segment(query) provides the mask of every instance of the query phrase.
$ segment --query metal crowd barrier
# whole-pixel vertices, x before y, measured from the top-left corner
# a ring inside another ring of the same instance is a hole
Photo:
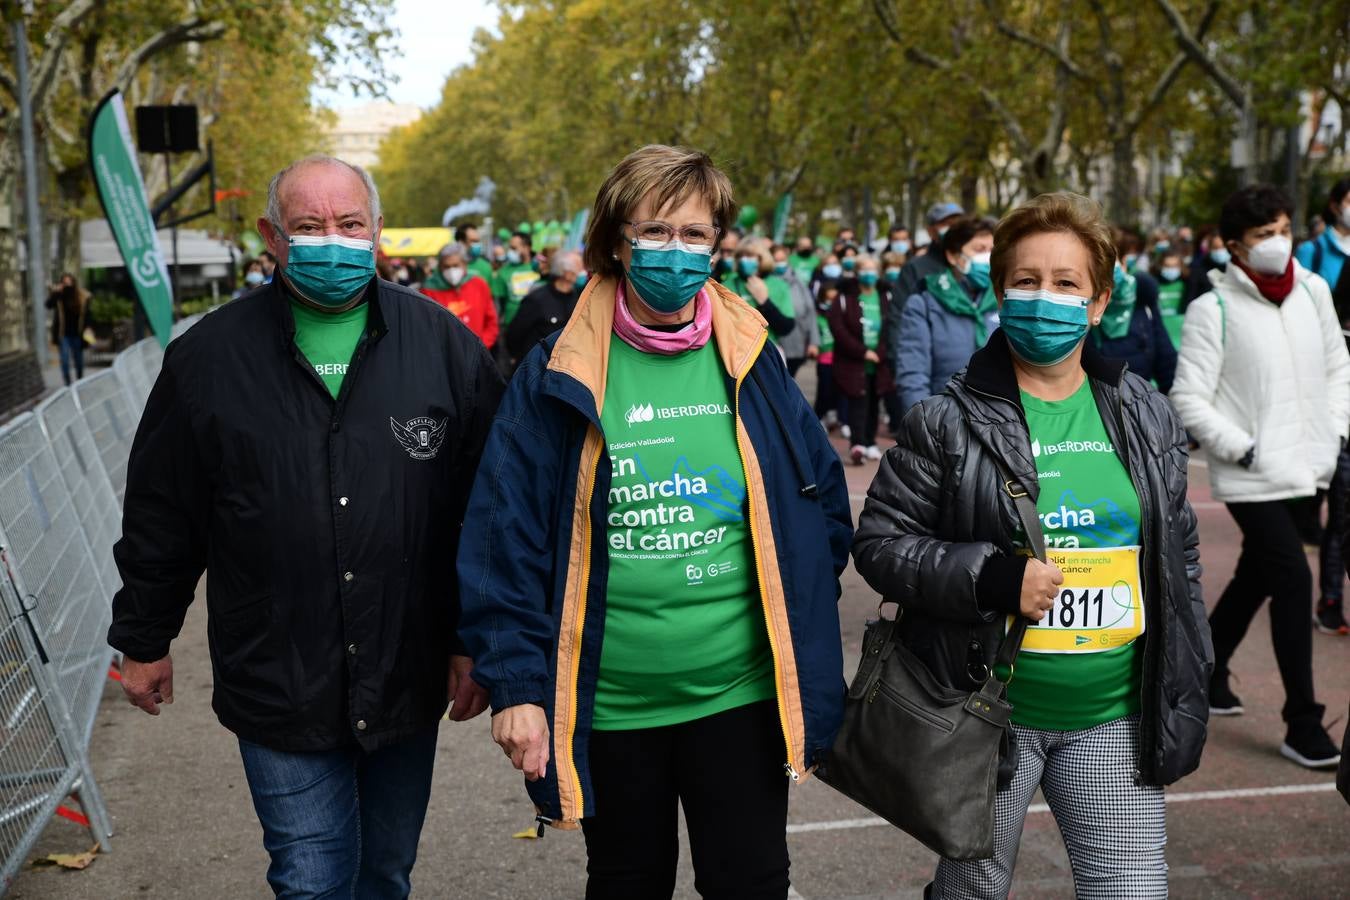
[[[21,415],[0,429],[0,653],[0,894],[5,893],[49,820],[72,794],[82,807],[95,840],[107,851],[112,825],[89,765],[88,748],[113,653],[106,641],[113,596],[121,584],[111,551],[120,534],[128,457],[136,427],[164,358],[156,341],[147,338],[118,355],[110,369],[89,376],[45,400],[34,413]],[[175,324],[175,338],[202,317],[196,316]]]

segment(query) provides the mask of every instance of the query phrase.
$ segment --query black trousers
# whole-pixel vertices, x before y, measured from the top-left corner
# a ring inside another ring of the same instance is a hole
[[[1312,577],[1297,524],[1295,501],[1270,501],[1266,502],[1226,504],[1243,534],[1242,548],[1234,576],[1209,617],[1216,660],[1215,677],[1226,677],[1231,657],[1260,607],[1269,597],[1272,643],[1286,698],[1282,714],[1286,722],[1305,721],[1320,723],[1324,709],[1316,703],[1313,690],[1311,609]]]
[[[775,701],[765,701],[675,726],[627,731],[592,732],[589,745],[596,815],[582,821],[588,857],[587,900],[646,900],[673,896],[679,850],[677,804],[684,809],[695,875],[695,888],[702,897],[728,900],[783,900],[789,887],[786,829],[788,779],[784,772],[785,749]]]
[[[876,386],[877,377],[875,373],[866,374],[866,389],[863,396],[848,398],[848,418],[851,431],[851,444],[866,447],[875,444],[879,420],[879,408],[880,398],[877,393]]]
[[[1343,448],[1338,456],[1337,465],[1327,495],[1328,512],[1319,553],[1320,589],[1322,599],[1339,605],[1343,597],[1346,572],[1344,557],[1347,493],[1350,488],[1350,449]]]

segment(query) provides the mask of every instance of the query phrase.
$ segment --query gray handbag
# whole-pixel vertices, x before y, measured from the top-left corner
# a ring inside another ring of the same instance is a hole
[[[979,690],[970,693],[944,686],[935,679],[924,663],[897,639],[896,631],[901,612],[892,621],[881,617],[868,623],[864,637],[863,659],[847,693],[843,723],[833,745],[817,771],[817,777],[950,860],[983,859],[993,856],[995,800],[1001,761],[1015,769],[1017,753],[1010,725],[1012,706],[1005,700],[1006,686],[992,671]],[[1033,501],[1004,469],[1004,488],[1015,501],[1022,524],[1037,558],[1045,562],[1044,538]],[[1012,668],[1030,620],[1018,616],[997,650],[995,672]]]

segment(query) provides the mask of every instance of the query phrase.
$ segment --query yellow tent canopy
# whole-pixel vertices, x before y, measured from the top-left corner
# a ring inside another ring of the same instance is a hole
[[[404,257],[409,256],[428,257],[435,256],[441,248],[453,240],[452,230],[445,228],[385,228],[381,235],[381,249],[387,257]]]

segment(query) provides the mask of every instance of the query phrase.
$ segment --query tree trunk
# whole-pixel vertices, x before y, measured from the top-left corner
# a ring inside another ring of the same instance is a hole
[[[1133,201],[1135,197],[1134,142],[1132,134],[1116,135],[1112,143],[1112,171],[1107,210],[1108,219],[1114,224],[1122,225],[1134,222]]]
[[[30,348],[28,321],[28,297],[18,264],[19,238],[22,205],[18,187],[20,179],[18,122],[14,121],[0,142],[0,205],[9,212],[0,222],[0,354]]]
[[[79,275],[81,267],[80,217],[90,186],[87,168],[75,167],[58,173],[55,180],[59,201],[49,213],[50,223],[56,233],[56,248],[52,271],[57,274],[69,272]]]

